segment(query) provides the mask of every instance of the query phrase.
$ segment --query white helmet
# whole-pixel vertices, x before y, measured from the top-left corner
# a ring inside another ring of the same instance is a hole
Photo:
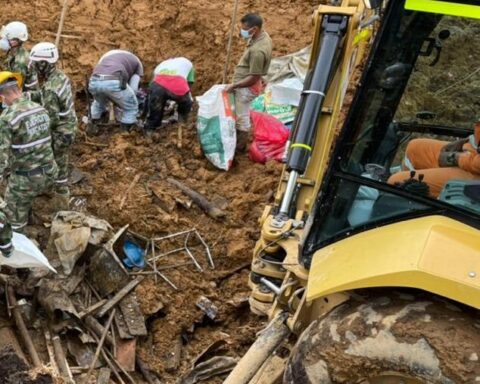
[[[22,22],[14,21],[2,27],[1,33],[1,38],[10,40],[14,39],[18,39],[23,42],[28,41],[28,30],[26,25]]]
[[[45,61],[51,64],[53,64],[57,62],[59,58],[58,48],[53,43],[47,42],[42,42],[37,44],[31,49],[30,54],[30,61]]]

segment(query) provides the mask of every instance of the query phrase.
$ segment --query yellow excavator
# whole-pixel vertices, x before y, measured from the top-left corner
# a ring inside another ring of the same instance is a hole
[[[251,287],[250,307],[253,312],[268,316],[269,323],[224,382],[228,384],[306,383],[372,383],[478,383],[480,377],[480,174],[460,170],[459,164],[450,163],[422,168],[418,159],[406,158],[412,142],[429,144],[415,154],[421,157],[428,151],[431,142],[460,142],[479,148],[479,133],[473,129],[480,116],[480,2],[476,0],[332,0],[319,6],[314,16],[314,37],[309,68],[299,108],[287,146],[288,154],[274,203],[266,208],[260,220],[261,236],[255,247],[249,283]],[[390,181],[400,172],[407,176],[395,183]],[[464,152],[460,145],[460,155],[476,157],[476,153]]]

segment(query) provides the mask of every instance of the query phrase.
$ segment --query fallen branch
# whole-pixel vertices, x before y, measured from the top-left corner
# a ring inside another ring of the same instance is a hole
[[[108,144],[94,142],[88,137],[87,133],[81,130],[78,130],[78,132],[84,136],[85,142],[83,142],[87,145],[95,146],[100,147],[108,147]]]
[[[127,199],[129,194],[134,187],[137,182],[138,182],[140,178],[140,174],[136,174],[134,178],[128,187],[120,203],[119,208],[120,209],[122,209]]]
[[[208,215],[214,219],[218,219],[224,217],[225,213],[221,209],[216,206],[201,194],[188,187],[184,184],[177,180],[169,177],[166,181],[175,186],[183,192],[186,195],[191,198],[193,202],[194,202]]]

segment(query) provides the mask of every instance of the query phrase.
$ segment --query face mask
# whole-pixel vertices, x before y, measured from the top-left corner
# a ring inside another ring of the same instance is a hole
[[[45,61],[39,61],[33,63],[33,66],[35,70],[38,74],[43,74],[48,71],[47,70],[49,66],[49,63]]]
[[[241,29],[240,32],[241,37],[245,39],[249,39],[251,37],[249,31],[251,30],[247,30]]]
[[[0,49],[4,51],[6,51],[10,50],[11,46],[8,40],[9,39],[4,38],[0,40]]]

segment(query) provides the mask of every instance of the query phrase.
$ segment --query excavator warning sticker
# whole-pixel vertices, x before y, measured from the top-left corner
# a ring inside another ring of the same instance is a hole
[[[463,0],[453,1],[431,0],[406,0],[405,7],[408,10],[419,11],[449,15],[463,17],[480,19],[480,2],[477,0]]]

